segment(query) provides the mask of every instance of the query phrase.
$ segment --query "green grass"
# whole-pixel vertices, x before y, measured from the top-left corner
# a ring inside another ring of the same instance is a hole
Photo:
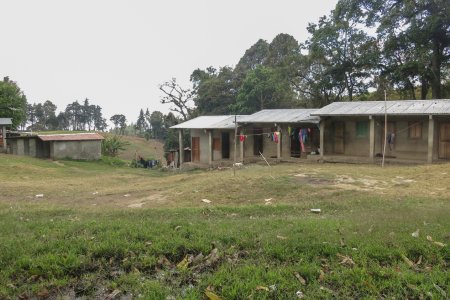
[[[295,299],[298,291],[312,299],[347,298],[426,298],[441,299],[449,290],[448,268],[450,253],[448,246],[441,247],[427,240],[427,234],[436,241],[448,244],[450,231],[449,179],[441,173],[447,173],[448,165],[380,168],[372,166],[294,164],[274,166],[270,177],[265,167],[255,165],[238,171],[234,178],[231,171],[200,171],[179,173],[118,167],[106,162],[51,161],[0,155],[1,172],[0,219],[0,298],[35,297],[105,297],[115,291],[151,299],[165,299],[170,296],[180,299],[206,299],[205,290],[210,290],[223,299]],[[185,267],[177,266],[185,257],[194,257],[201,253],[205,257]],[[219,254],[209,262],[206,257],[214,250]],[[322,208],[322,214],[312,214],[309,208]],[[420,260],[420,264],[410,268],[404,257],[415,263]],[[295,277],[296,272],[307,281],[305,286]],[[141,208],[129,208],[132,203],[144,203]],[[43,199],[33,197],[40,191],[45,194]],[[411,236],[418,228],[420,232],[418,239]],[[212,204],[204,204],[201,199],[211,199]],[[352,178],[342,183],[342,175]]]

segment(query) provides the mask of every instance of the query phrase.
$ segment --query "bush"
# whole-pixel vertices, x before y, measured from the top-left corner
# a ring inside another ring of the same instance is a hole
[[[102,154],[108,156],[114,157],[118,155],[119,151],[125,150],[127,146],[131,144],[127,141],[123,141],[121,137],[117,135],[113,135],[115,136],[107,136],[102,142]]]

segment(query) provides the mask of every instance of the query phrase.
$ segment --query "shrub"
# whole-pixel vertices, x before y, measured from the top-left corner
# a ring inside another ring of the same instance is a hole
[[[127,141],[123,141],[121,137],[117,135],[113,135],[115,136],[107,136],[102,142],[102,154],[108,156],[114,157],[118,155],[119,151],[125,150],[127,146],[131,144]]]

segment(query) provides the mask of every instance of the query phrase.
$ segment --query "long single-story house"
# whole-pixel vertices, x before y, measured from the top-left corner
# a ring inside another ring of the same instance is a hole
[[[387,117],[386,151],[385,155],[388,160],[401,161],[433,162],[450,159],[450,100],[402,100],[400,101],[371,101],[335,102],[316,111],[311,115],[320,117],[320,138],[321,158],[327,161],[347,161],[352,160],[372,162],[382,156],[385,139],[385,113]]]
[[[190,130],[191,140],[191,162],[194,163],[207,165],[211,166],[215,163],[229,162],[233,162],[234,157],[235,129],[235,118],[238,122],[243,116],[239,115],[235,116],[201,116],[171,127],[173,129],[179,129],[179,141],[180,149],[184,149],[183,140],[183,130]],[[179,161],[184,163],[184,151],[179,151]]]
[[[190,130],[191,140],[191,162],[212,166],[216,164],[233,162],[235,152],[237,162],[249,162],[261,160],[261,154],[268,159],[288,159],[292,157],[306,157],[306,153],[318,153],[319,149],[319,117],[310,115],[316,109],[272,109],[261,111],[251,115],[223,116],[201,116],[171,127],[179,130],[179,137],[180,149],[184,149],[183,140],[183,130]],[[181,154],[180,161],[185,162]],[[235,149],[235,136],[236,138],[236,153]]]
[[[99,133],[77,133],[75,134],[50,134],[48,135],[42,134],[27,136],[14,136],[8,137],[8,152],[11,154],[20,155],[24,155],[41,158],[62,159],[66,158],[70,159],[89,160],[96,160],[101,158],[101,142],[104,138]]]
[[[318,154],[319,150],[319,117],[310,115],[317,109],[266,109],[242,118],[238,121],[239,129],[241,153],[240,157],[241,161],[252,161],[261,160],[261,153],[266,159],[271,158],[279,160],[285,160],[294,157],[298,158],[300,157],[305,158],[310,154]]]
[[[12,125],[12,121],[11,118],[0,118],[0,152],[6,152],[7,147],[6,134],[7,127],[9,127]]]

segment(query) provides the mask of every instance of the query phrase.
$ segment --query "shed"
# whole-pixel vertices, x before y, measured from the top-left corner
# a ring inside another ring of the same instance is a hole
[[[9,128],[12,124],[12,119],[10,118],[0,118],[0,151],[2,152],[6,152],[7,147],[6,138],[6,132],[8,126]]]
[[[84,160],[95,160],[101,158],[101,142],[104,138],[99,133],[78,133],[74,134],[50,134],[48,135],[42,134],[27,136],[10,137],[10,153],[18,155],[26,155],[43,158],[61,159],[66,158]]]
[[[337,160],[349,158],[372,161],[382,156],[384,145],[386,141],[386,157],[392,160],[403,161],[425,161],[429,163],[436,161],[450,159],[450,100],[446,99],[438,100],[415,100],[377,101],[335,102],[316,111],[312,115],[320,117],[322,159],[328,160]],[[387,117],[387,136],[385,141],[385,113]]]

